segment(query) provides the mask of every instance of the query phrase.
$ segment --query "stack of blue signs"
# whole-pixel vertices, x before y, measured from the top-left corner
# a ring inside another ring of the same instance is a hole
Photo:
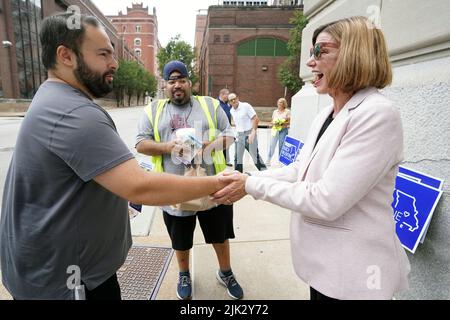
[[[413,253],[415,252],[419,243],[423,243],[435,208],[443,192],[443,180],[400,166],[396,181],[392,205],[394,212],[394,217],[396,224],[396,232],[404,248]]]

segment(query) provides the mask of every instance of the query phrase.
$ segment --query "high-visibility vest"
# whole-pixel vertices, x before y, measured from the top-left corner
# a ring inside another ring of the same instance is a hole
[[[209,126],[209,141],[213,141],[217,138],[215,135],[217,126],[217,109],[219,106],[219,102],[215,99],[209,97],[199,96],[194,96],[195,100],[196,98],[205,113]],[[158,126],[162,111],[164,107],[168,101],[168,99],[160,99],[157,104],[156,111],[156,115],[154,119],[153,118],[152,103],[149,103],[145,109],[145,111],[153,127],[154,135],[154,140],[157,142],[161,142],[160,136],[158,130]],[[221,172],[225,170],[226,168],[225,158],[222,151],[221,150],[217,151],[212,151],[211,155],[213,162],[216,174]],[[163,163],[163,159],[162,155],[151,156],[153,165],[153,171],[158,172],[164,172]],[[214,109],[214,122],[211,116],[208,105],[207,106],[206,97],[212,101]]]

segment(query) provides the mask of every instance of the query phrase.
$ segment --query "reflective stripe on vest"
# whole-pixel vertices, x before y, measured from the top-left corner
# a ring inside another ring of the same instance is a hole
[[[158,101],[156,114],[155,123],[153,123],[152,103],[148,103],[150,104],[145,108],[145,111],[154,129],[154,138],[156,142],[160,142],[160,136],[158,130],[157,130],[161,113],[164,106],[168,99],[162,99]],[[163,160],[162,155],[158,155],[160,156],[151,156],[151,160],[153,164],[153,171],[158,172],[163,172]]]
[[[217,109],[220,105],[218,101],[214,99],[208,98],[213,102],[214,116],[214,122],[211,116],[205,97],[201,96],[194,96],[195,99],[197,99],[204,112],[208,122],[209,126],[209,141],[214,141],[216,137],[215,136],[217,125]],[[160,136],[158,131],[158,127],[161,114],[163,109],[165,105],[168,101],[168,99],[159,99],[156,109],[156,114],[154,123],[153,121],[153,114],[151,102],[145,109],[145,111],[153,127],[154,134],[154,138],[156,142],[161,142]],[[221,172],[226,169],[225,158],[221,149],[217,151],[212,151],[211,155],[213,162],[216,174]],[[161,154],[157,156],[152,156],[153,171],[158,172],[164,172],[163,165],[163,158]]]

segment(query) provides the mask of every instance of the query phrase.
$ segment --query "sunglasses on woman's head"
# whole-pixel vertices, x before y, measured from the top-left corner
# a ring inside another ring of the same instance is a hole
[[[336,43],[326,42],[317,42],[310,50],[310,57],[314,56],[314,59],[318,60],[319,59],[320,59],[322,51],[322,48],[326,47],[335,48],[339,48],[337,44]]]

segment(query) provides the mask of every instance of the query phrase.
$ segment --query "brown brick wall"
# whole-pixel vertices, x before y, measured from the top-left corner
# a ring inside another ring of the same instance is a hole
[[[289,19],[292,17],[294,9],[292,8],[282,8],[268,7],[270,8],[246,7],[236,8],[210,7],[209,14],[209,27],[232,25],[241,26],[249,26],[254,27],[259,25],[264,26],[264,25],[283,26],[289,25]]]
[[[259,37],[268,37],[275,38],[285,41],[289,40],[289,20],[293,15],[295,8],[255,8],[243,7],[239,8],[209,7],[207,24],[200,57],[200,89],[202,94],[217,96],[220,89],[227,87],[232,91],[237,92],[242,100],[250,103],[256,107],[265,107],[273,109],[276,105],[277,99],[284,96],[285,91],[278,78],[278,69],[287,57],[255,57],[237,56],[237,48],[240,43]],[[262,70],[263,65],[267,67],[267,71]],[[289,104],[291,96],[286,96]]]

